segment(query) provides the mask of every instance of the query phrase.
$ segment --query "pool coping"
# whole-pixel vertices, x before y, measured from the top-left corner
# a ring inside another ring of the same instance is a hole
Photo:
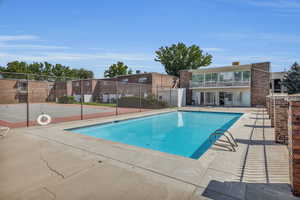
[[[201,146],[209,140],[210,140],[210,137],[207,138],[203,144],[198,147],[196,151],[189,157],[170,153],[157,150],[136,145],[128,144],[123,142],[115,141],[99,137],[92,136],[87,134],[76,132],[74,131],[78,129],[79,129],[105,125],[112,124],[116,124],[116,123],[128,121],[138,119],[146,118],[159,115],[162,115],[175,112],[186,112],[203,113],[207,113],[220,114],[218,113],[227,114],[236,114],[238,119],[232,124],[223,132],[229,131],[229,130],[234,124],[238,122],[238,121],[244,114],[245,113],[237,112],[217,112],[201,111],[181,110],[175,110],[167,112],[154,114],[150,114],[146,116],[134,117],[125,119],[109,121],[109,122],[98,123],[90,125],[87,125],[70,128],[64,129],[64,131],[67,131],[73,134],[78,134],[87,136],[106,141],[108,141],[119,144],[119,143],[127,145],[131,147],[136,147],[144,149],[142,150],[148,149],[156,152],[157,151],[168,154],[184,157],[191,159],[198,160],[210,147],[214,145],[215,144],[211,144],[205,152],[199,156],[198,155],[195,159],[193,155],[196,154],[196,153]],[[221,137],[225,139],[225,135]],[[228,123],[227,121],[222,127],[226,124]],[[215,130],[222,130],[222,128]],[[232,118],[229,122],[233,120]]]
[[[68,131],[64,130],[79,126],[77,124],[89,126],[98,123],[108,123],[117,119],[120,120],[129,119],[170,112],[177,111],[177,109],[162,109],[164,110],[149,111],[140,113],[136,113],[104,118],[79,121],[75,122],[68,122],[60,124],[55,124],[43,127],[31,127],[25,130],[26,133],[69,146],[98,155],[113,162],[118,162],[142,169],[171,178],[199,187],[203,186],[203,180],[202,180],[208,169],[213,169],[220,170],[220,160],[225,165],[221,167],[221,170],[230,175],[230,171],[232,167],[240,166],[242,161],[241,159],[245,152],[245,145],[240,144],[236,152],[227,152],[221,151],[211,148],[206,151],[199,159],[194,159],[170,154],[149,149],[144,148],[92,137],[76,133],[72,134]],[[245,112],[230,128],[229,131],[236,135],[239,130],[243,125],[244,121],[250,122],[255,120],[249,118],[249,113]],[[249,139],[250,129],[249,127],[242,127],[247,131],[242,135],[238,135],[243,138]],[[225,160],[225,157],[232,158],[234,159]],[[204,109],[198,108],[198,110],[205,111]],[[178,109],[180,110],[189,111],[185,109]]]
[[[75,129],[86,128],[94,126],[107,125],[105,124],[116,123],[126,121],[142,118],[147,117],[163,114],[174,112],[196,112],[217,113],[228,113],[230,112],[216,112],[202,111],[183,110],[182,110],[175,110],[167,112],[152,114],[150,114],[146,116],[141,116],[129,118],[125,119],[109,121],[110,122],[102,122],[90,125],[86,125],[64,129],[66,131],[71,131]],[[241,116],[245,113],[237,112],[231,112],[230,113],[235,114],[240,114],[242,115],[238,118],[243,117]]]

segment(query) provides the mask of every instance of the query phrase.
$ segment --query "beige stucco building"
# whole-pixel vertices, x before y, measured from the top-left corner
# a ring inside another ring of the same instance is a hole
[[[265,99],[269,92],[270,71],[270,63],[256,63],[258,64],[235,65],[211,68],[202,68],[195,70],[182,70],[180,76],[180,86],[188,89],[187,96],[187,102],[192,105],[206,105],[229,106],[250,106],[265,105]]]

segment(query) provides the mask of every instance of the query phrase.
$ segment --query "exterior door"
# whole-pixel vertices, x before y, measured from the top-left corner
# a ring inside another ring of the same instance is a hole
[[[224,105],[227,106],[232,106],[233,104],[233,93],[231,92],[224,92]]]

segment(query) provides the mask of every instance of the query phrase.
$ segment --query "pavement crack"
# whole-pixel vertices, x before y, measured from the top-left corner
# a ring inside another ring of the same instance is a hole
[[[44,162],[49,170],[53,172],[57,175],[63,178],[64,180],[65,176],[64,175],[55,169],[50,166],[49,162],[45,159],[44,159],[42,155],[40,155],[40,159]]]
[[[65,177],[63,173],[61,173],[57,170],[52,167],[51,166],[47,160],[43,157],[42,149],[43,147],[42,148],[42,143],[39,144],[40,148],[40,153],[39,151],[40,156],[40,160],[44,162],[49,170],[56,174],[57,175],[63,178],[64,180],[65,178]]]
[[[56,194],[51,191],[46,187],[44,187],[42,188],[53,196],[53,200],[57,199],[56,198]]]

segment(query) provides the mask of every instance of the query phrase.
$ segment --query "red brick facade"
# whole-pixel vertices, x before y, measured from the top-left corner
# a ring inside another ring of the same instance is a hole
[[[192,72],[190,72],[187,70],[181,70],[180,73],[180,88],[186,88],[186,103],[189,105],[193,104],[192,103],[192,90],[188,88],[190,87],[190,81],[192,78]]]
[[[51,101],[55,101],[57,97],[63,96],[70,95],[71,87],[71,82],[58,82],[36,81],[31,81],[33,80],[28,81],[28,89],[26,80],[14,80],[2,79],[0,82],[0,103],[2,104],[23,103],[27,102],[27,92],[29,95],[28,101],[32,103],[37,103]]]
[[[267,109],[271,119],[274,123],[275,130],[274,130],[277,143],[278,142],[283,142],[280,136],[288,137],[289,162],[290,174],[290,178],[293,191],[294,195],[300,196],[300,95],[279,95],[275,96],[267,96],[267,105],[268,105]]]
[[[289,104],[287,100],[288,96],[289,95],[281,94],[276,94],[278,95],[268,96],[266,101],[268,113],[271,120],[271,126],[274,127],[275,138],[276,142],[281,143],[287,144],[288,132],[288,112]]]
[[[293,101],[295,100],[290,101],[289,106],[288,130],[289,138],[289,144],[290,164],[290,176],[292,188],[295,195],[300,196],[300,95],[298,99],[298,100]]]
[[[89,94],[93,96],[93,99],[99,99],[102,94],[116,94],[116,81],[119,81],[118,86],[118,94],[129,94],[137,96],[144,93],[151,94],[156,94],[158,88],[165,87],[171,88],[178,87],[177,83],[178,79],[177,77],[156,73],[146,73],[142,74],[137,74],[115,77],[117,78],[105,79],[98,79],[80,80],[63,82],[31,81],[30,79],[28,86],[28,92],[27,89],[27,80],[20,80],[0,79],[0,104],[17,103],[22,103],[27,102],[27,92],[29,95],[29,102],[34,103],[40,102],[55,101],[62,96],[70,96],[84,94]]]
[[[99,94],[116,94],[116,86],[115,82],[118,81],[118,93],[121,92],[126,93],[125,91],[130,92],[127,94],[134,94],[139,93],[139,87],[140,85],[143,91],[149,93],[156,94],[158,88],[164,87],[168,88],[179,87],[175,83],[179,81],[177,77],[164,74],[154,73],[143,73],[145,74],[140,74],[124,75],[113,78],[103,79],[94,79],[84,80],[80,83],[80,80],[72,81],[72,95],[81,95],[80,86],[82,83],[82,94],[91,94],[94,96],[99,96]]]
[[[281,143],[287,144],[288,140],[287,141],[288,133],[288,109],[289,105],[287,101],[286,101],[284,97],[280,97],[282,98],[275,98],[275,107],[274,112],[275,117],[274,121],[275,133],[275,138],[276,142]]]
[[[253,107],[260,106],[266,106],[266,98],[269,94],[270,86],[270,65],[269,61],[264,63],[260,63],[252,64],[251,67],[251,104]]]

